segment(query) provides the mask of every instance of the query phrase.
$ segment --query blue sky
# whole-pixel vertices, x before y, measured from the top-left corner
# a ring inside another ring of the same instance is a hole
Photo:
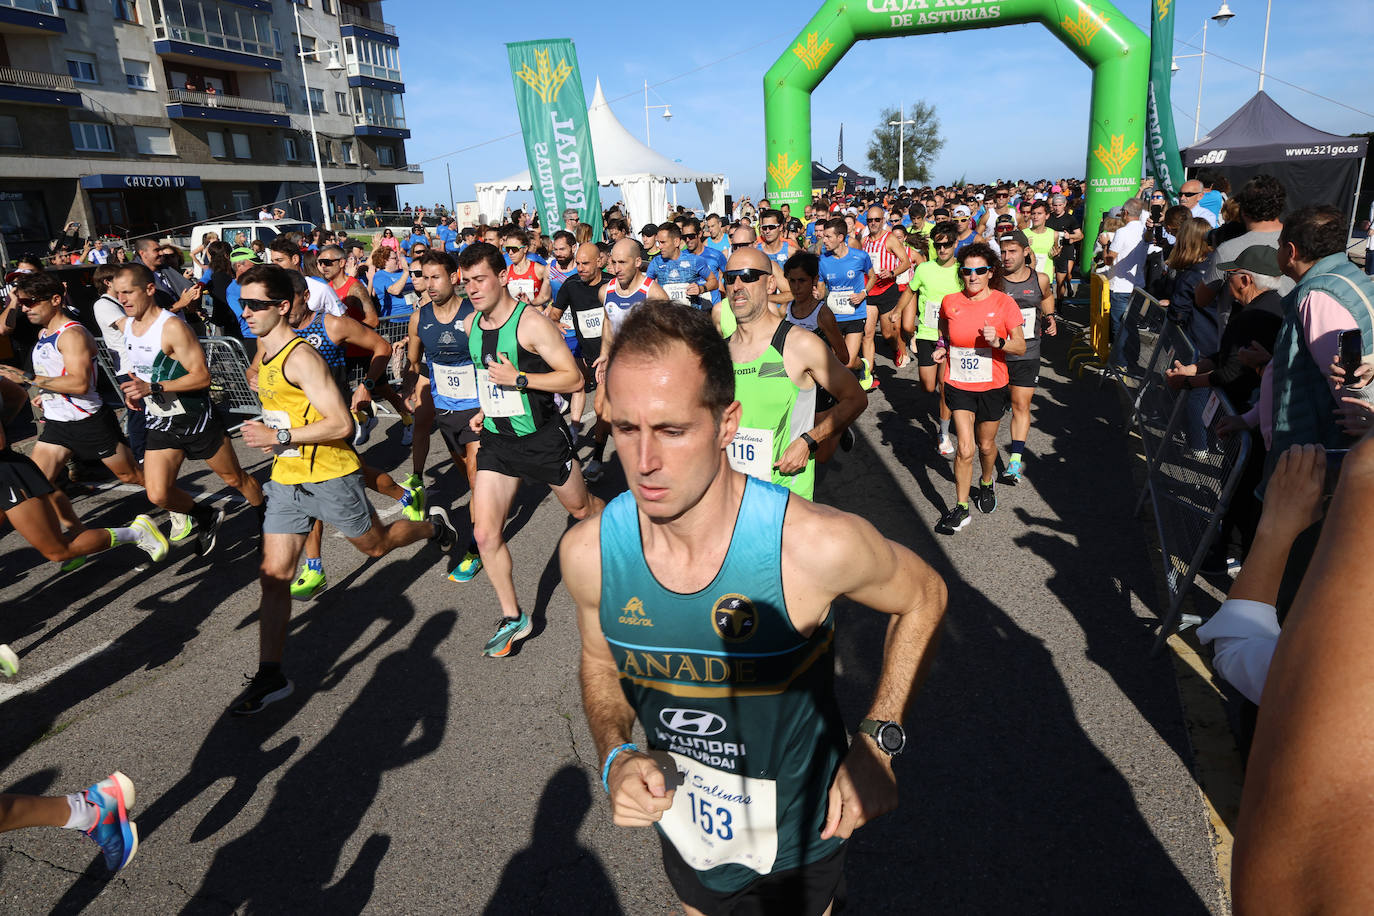
[[[429,204],[449,200],[447,164],[451,170],[454,200],[474,200],[473,182],[501,178],[525,169],[524,152],[519,130],[504,42],[564,36],[575,40],[588,99],[598,76],[617,116],[638,139],[644,140],[643,80],[673,109],[670,123],[651,111],[653,148],[698,169],[726,173],[734,195],[760,195],[764,175],[762,76],[820,4],[702,0],[667,7],[611,0],[582,8],[549,2],[463,4],[454,16],[415,0],[386,0],[385,15],[399,30],[411,162],[423,162],[427,183],[400,189],[403,200]],[[866,143],[884,106],[924,99],[935,104],[946,143],[933,168],[935,182],[1083,174],[1091,73],[1039,24],[859,43],[813,93],[813,155],[833,166],[840,123],[844,123],[846,161],[864,170]],[[1280,78],[1365,112],[1374,110],[1352,50],[1374,46],[1374,21],[1362,0],[1277,0],[1273,4],[1265,90],[1294,115],[1316,127],[1340,134],[1374,129],[1373,118],[1282,84]],[[1235,17],[1225,28],[1209,27],[1201,122],[1203,136],[1256,91],[1265,13],[1265,0],[1230,0]],[[1173,87],[1175,124],[1182,146],[1193,138],[1199,60],[1180,59]],[[1204,20],[1216,12],[1221,0],[1177,0],[1175,55],[1197,54]],[[1118,8],[1148,32],[1148,0],[1119,0]],[[682,185],[679,201],[696,204],[692,186]],[[682,10],[683,29],[664,28]],[[614,189],[603,189],[603,202],[618,197]]]

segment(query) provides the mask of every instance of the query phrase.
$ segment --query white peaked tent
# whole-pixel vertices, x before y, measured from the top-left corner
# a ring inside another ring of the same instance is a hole
[[[668,183],[694,183],[706,212],[723,213],[728,182],[724,175],[700,172],[673,161],[646,146],[631,135],[615,116],[605,98],[598,77],[589,111],[589,124],[599,185],[619,187],[630,216],[636,226],[666,218],[668,208],[666,187]],[[529,170],[524,171],[500,181],[475,184],[479,212],[483,221],[488,223],[501,219],[508,192],[533,190]]]

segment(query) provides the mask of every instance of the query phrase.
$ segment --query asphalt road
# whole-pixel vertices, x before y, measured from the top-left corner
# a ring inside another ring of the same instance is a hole
[[[486,577],[462,586],[445,581],[445,557],[418,545],[371,563],[336,536],[325,538],[330,588],[317,602],[297,605],[287,657],[297,694],[250,721],[224,716],[256,658],[256,576],[251,512],[231,513],[211,565],[181,546],[156,570],[138,568],[145,555],[131,546],[108,552],[80,572],[63,575],[10,531],[0,536],[0,637],[22,655],[21,676],[0,685],[0,783],[9,791],[64,794],[121,769],[136,782],[141,847],[129,869],[110,881],[95,846],[73,832],[39,828],[0,835],[0,913],[676,913],[652,833],[612,826],[576,685],[578,641],[572,608],[553,555],[567,521],[556,501],[531,487],[510,524],[521,603],[536,616],[536,635],[508,660],[479,657],[499,612]],[[1130,452],[1114,395],[1057,373],[1064,340],[1049,343],[1024,482],[953,539],[931,534],[953,491],[951,465],[936,454],[931,398],[920,391],[913,366],[898,375],[885,363],[852,453],[840,455],[824,477],[817,498],[862,515],[933,564],[949,583],[950,607],[934,666],[909,720],[910,750],[898,759],[901,807],[855,835],[846,867],[851,913],[1224,913],[1230,910],[1217,877],[1172,665],[1148,656],[1157,592],[1140,523],[1131,518]],[[848,720],[860,719],[879,669],[883,620],[849,605],[840,611],[837,685]],[[108,490],[75,499],[90,524],[118,524],[147,507],[141,495]],[[365,451],[372,465],[409,468],[397,425],[381,427]],[[461,474],[444,461],[430,493],[465,503]],[[218,478],[191,462],[187,485],[218,491]],[[613,470],[595,489],[608,498],[624,483]]]

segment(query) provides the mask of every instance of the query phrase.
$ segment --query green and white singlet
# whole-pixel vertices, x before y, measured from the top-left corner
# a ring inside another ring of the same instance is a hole
[[[781,321],[769,344],[758,358],[748,363],[734,363],[735,379],[735,395],[742,407],[740,427],[727,449],[732,468],[758,479],[779,484],[808,499],[813,499],[815,476],[815,458],[811,455],[802,471],[791,475],[779,473],[774,466],[788,446],[801,435],[814,427],[817,385],[802,390],[789,377],[783,361],[783,351],[787,335],[793,326],[789,321]]]

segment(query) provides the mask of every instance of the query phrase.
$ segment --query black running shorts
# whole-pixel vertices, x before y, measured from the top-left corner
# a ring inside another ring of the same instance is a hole
[[[680,900],[706,914],[727,914],[731,916],[770,916],[775,913],[793,916],[821,916],[834,901],[836,913],[843,908],[845,893],[844,864],[848,843],[843,844],[827,857],[803,866],[762,876],[742,890],[727,894],[711,890],[702,884],[695,871],[681,857],[671,842],[659,833],[665,871]]]
[[[570,478],[573,458],[573,449],[568,429],[560,417],[530,435],[518,437],[495,434],[485,429],[481,432],[477,463],[478,471],[493,471],[508,477],[524,479],[553,486],[561,486]]]
[[[125,440],[112,410],[102,406],[96,413],[82,419],[66,421],[46,420],[38,437],[40,442],[48,443],[70,451],[75,458],[82,460],[103,460],[114,455],[119,447]]]
[[[917,338],[914,342],[918,366],[923,367],[932,367],[937,365],[934,357],[937,341]]]
[[[446,445],[451,452],[461,455],[467,443],[479,441],[479,434],[472,431],[470,421],[481,408],[474,408],[466,410],[444,410],[435,408],[435,423]]]
[[[32,498],[45,496],[54,491],[52,486],[35,463],[28,457],[6,448],[0,450],[0,511],[7,511]]]
[[[215,455],[226,441],[226,432],[213,418],[206,430],[197,434],[181,435],[161,430],[148,429],[146,434],[145,453],[158,450],[178,450],[183,452],[187,458],[195,460],[207,460]]]
[[[863,334],[865,331],[866,318],[859,318],[857,319],[837,320],[837,324],[839,331],[842,336],[853,334]]]
[[[1009,383],[1012,387],[1035,388],[1037,384],[1040,365],[1040,359],[1015,360],[1008,359],[1006,363],[1008,368],[1009,376]]]
[[[1009,386],[983,391],[969,391],[958,388],[947,382],[945,386],[945,401],[951,411],[967,411],[973,413],[977,422],[998,422],[1010,407]]]
[[[870,308],[877,307],[879,315],[884,315],[891,311],[899,304],[901,296],[901,288],[895,283],[878,295],[869,295],[867,300]]]

